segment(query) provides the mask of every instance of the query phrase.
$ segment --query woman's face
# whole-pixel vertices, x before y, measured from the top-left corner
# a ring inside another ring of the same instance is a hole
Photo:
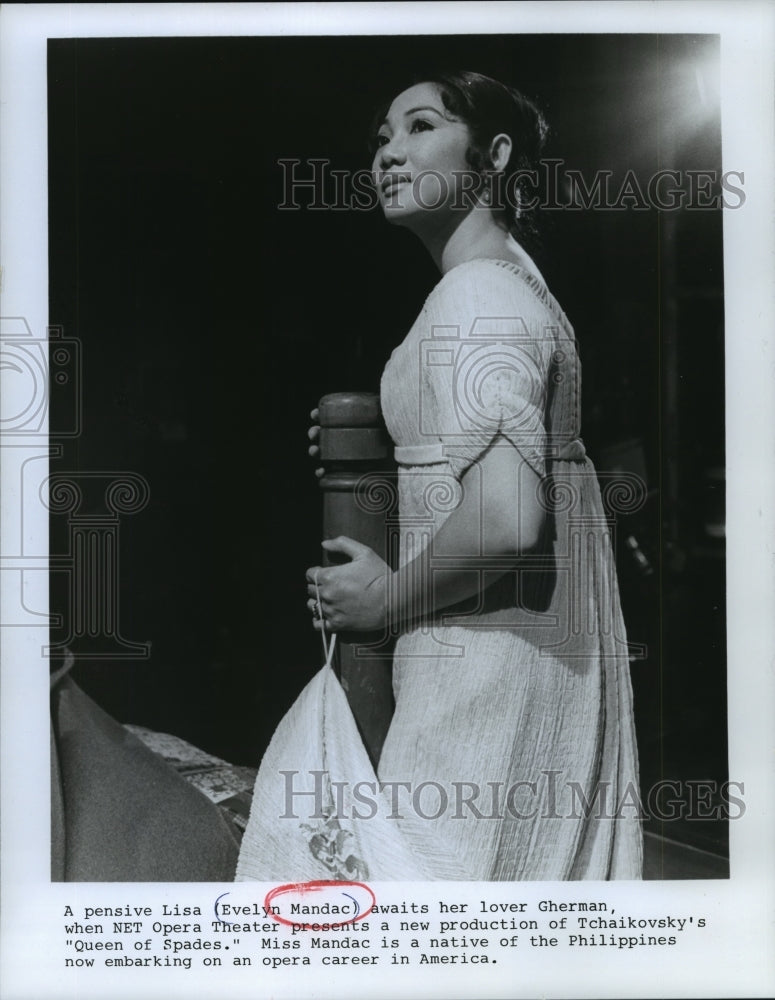
[[[444,106],[439,88],[434,83],[422,83],[408,89],[396,97],[378,131],[377,147],[372,166],[380,202],[389,221],[412,228],[421,227],[431,221],[436,225],[451,212],[466,212],[472,205],[471,191],[475,178],[465,156],[471,141],[469,129],[464,122],[451,118]]]

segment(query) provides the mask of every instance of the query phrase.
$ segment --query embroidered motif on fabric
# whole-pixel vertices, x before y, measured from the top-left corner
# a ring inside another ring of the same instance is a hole
[[[301,828],[308,836],[308,846],[313,856],[326,867],[331,874],[339,879],[353,881],[363,881],[369,877],[368,867],[364,861],[352,853],[351,849],[355,841],[352,833],[341,827],[334,813],[334,807],[331,803],[327,808],[325,816],[316,823],[302,823]]]

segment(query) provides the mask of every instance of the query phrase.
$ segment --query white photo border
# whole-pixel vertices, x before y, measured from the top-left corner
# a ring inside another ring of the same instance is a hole
[[[24,317],[34,338],[44,338],[48,324],[46,102],[47,38],[83,37],[537,33],[717,33],[721,37],[723,170],[744,170],[746,205],[724,217],[724,273],[726,334],[727,590],[730,777],[745,780],[746,816],[730,826],[731,879],[712,882],[631,883],[589,887],[616,905],[707,916],[707,934],[672,951],[570,955],[553,962],[541,951],[520,951],[517,962],[489,968],[414,970],[411,980],[388,968],[376,978],[354,968],[335,976],[304,968],[273,971],[216,969],[193,978],[177,969],[68,977],[63,967],[62,912],[69,901],[182,903],[217,896],[218,886],[71,885],[50,883],[48,736],[46,730],[49,661],[40,654],[48,638],[44,622],[48,609],[48,522],[45,508],[22,497],[23,471],[35,462],[40,482],[48,453],[45,422],[35,440],[2,440],[1,602],[3,627],[0,750],[2,757],[2,952],[0,994],[9,1000],[79,997],[191,996],[193,982],[200,997],[255,996],[257,987],[278,997],[368,995],[478,996],[617,997],[655,996],[771,996],[775,990],[771,935],[775,914],[774,789],[775,675],[773,668],[775,441],[775,272],[774,179],[775,5],[756,2],[571,3],[55,4],[4,5],[0,13],[0,311],[3,317]],[[573,899],[579,885],[487,885],[488,899]],[[439,888],[394,884],[384,887],[384,898],[439,897]],[[477,885],[457,884],[444,890],[452,899],[479,899]]]

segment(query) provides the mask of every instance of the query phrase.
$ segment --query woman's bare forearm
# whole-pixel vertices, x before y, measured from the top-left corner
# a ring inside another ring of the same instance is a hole
[[[391,575],[388,616],[393,624],[405,623],[457,604],[481,593],[485,568],[490,583],[518,565],[522,555],[534,547],[538,540],[543,522],[543,511],[537,500],[538,478],[512,446],[505,444],[491,449],[462,477],[460,502],[423,550]]]

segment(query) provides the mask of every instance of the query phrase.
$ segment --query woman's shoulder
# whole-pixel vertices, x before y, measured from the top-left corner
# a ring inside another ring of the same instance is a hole
[[[491,258],[478,258],[456,265],[442,277],[426,300],[424,310],[435,323],[457,323],[480,317],[518,318],[528,323],[560,323],[572,336],[572,331],[565,315],[541,278],[530,270],[509,261]]]

